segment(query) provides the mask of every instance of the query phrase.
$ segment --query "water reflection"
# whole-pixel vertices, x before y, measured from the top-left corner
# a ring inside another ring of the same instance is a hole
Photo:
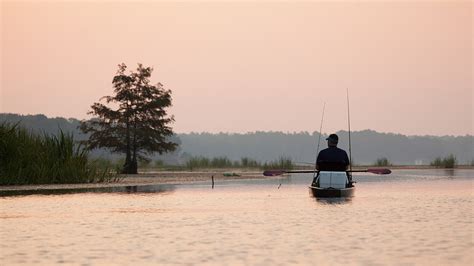
[[[59,195],[64,194],[87,193],[167,193],[172,192],[176,189],[175,185],[165,184],[167,185],[149,185],[127,186],[106,187],[86,188],[77,188],[55,189],[42,189],[20,190],[0,191],[0,197],[16,196],[37,195]]]
[[[446,176],[450,179],[454,178],[455,174],[455,169],[444,169],[444,172]]]
[[[392,178],[390,182],[374,182],[368,177],[358,184],[355,198],[337,198],[315,199],[307,194],[311,176],[292,176],[291,182],[287,179],[251,180],[218,182],[212,191],[210,181],[184,185],[144,186],[88,190],[83,192],[119,192],[115,193],[86,193],[81,195],[0,197],[0,265],[30,264],[49,265],[62,263],[84,265],[147,265],[151,264],[168,265],[291,265],[426,265],[433,261],[440,265],[473,265],[472,239],[473,203],[472,186],[474,171],[469,172],[456,170],[454,179],[450,180],[440,171],[401,171],[385,178]]]
[[[343,204],[347,204],[352,202],[352,197],[331,198],[318,198],[314,197],[310,192],[310,196],[317,202],[321,204],[334,205]]]

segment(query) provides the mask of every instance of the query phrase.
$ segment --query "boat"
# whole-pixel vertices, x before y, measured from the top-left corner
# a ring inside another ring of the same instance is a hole
[[[343,170],[335,171],[304,170],[268,170],[263,173],[264,176],[278,176],[284,174],[293,174],[312,173],[317,175],[309,187],[311,195],[318,198],[339,197],[353,197],[355,189],[352,179],[352,173],[370,173],[380,175],[387,175],[391,173],[391,169],[381,168],[368,168],[370,169],[351,170],[341,171]],[[330,170],[335,170],[334,168]]]
[[[352,181],[348,180],[350,176],[348,172],[344,171],[319,171],[319,172],[314,181],[309,187],[311,195],[317,198],[347,197],[353,197],[355,188]]]
[[[322,188],[313,186],[309,186],[310,190],[312,196],[318,198],[324,198],[345,197],[353,197],[354,193],[354,187],[345,188],[341,189],[327,188]]]

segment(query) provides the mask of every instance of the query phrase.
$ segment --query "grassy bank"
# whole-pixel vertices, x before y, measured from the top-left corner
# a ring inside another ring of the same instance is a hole
[[[44,134],[42,135],[33,134],[25,129],[9,123],[2,123],[0,126],[0,185],[37,184],[72,183],[86,183],[112,181],[118,178],[110,172],[110,168],[106,167],[102,167],[89,160],[87,152],[82,146],[75,143],[72,135],[61,132],[57,136]]]

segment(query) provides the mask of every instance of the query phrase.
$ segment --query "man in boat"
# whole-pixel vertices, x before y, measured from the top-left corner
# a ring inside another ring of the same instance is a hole
[[[349,159],[347,154],[344,150],[337,147],[338,141],[338,136],[335,134],[330,134],[328,138],[326,138],[328,144],[328,148],[321,150],[318,155],[317,160],[316,169],[322,171],[346,171],[349,165]]]
[[[332,134],[326,139],[329,147],[320,151],[317,158],[316,169],[320,171],[346,171],[350,163],[346,151],[337,147],[338,141],[338,137],[336,134]],[[317,175],[313,181],[313,185],[317,186],[319,182],[318,181]],[[351,177],[352,176],[348,175],[349,184],[351,184]]]

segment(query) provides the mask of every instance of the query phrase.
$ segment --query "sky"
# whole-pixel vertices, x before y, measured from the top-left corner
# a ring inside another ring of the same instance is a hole
[[[257,131],[311,132],[320,130],[324,102],[325,108],[322,131],[328,133],[348,129],[346,92],[349,91],[351,130],[371,130],[412,135],[472,135],[474,122],[473,67],[473,18],[474,4],[470,1],[307,1],[303,2],[237,1],[212,2],[198,1],[8,1],[0,0],[1,18],[0,112],[68,117],[87,120],[90,106],[102,97],[113,93],[112,78],[121,62],[134,70],[138,63],[153,67],[152,82],[159,82],[172,91],[173,105],[168,111],[176,118],[173,127],[176,132],[230,132],[241,133]]]

